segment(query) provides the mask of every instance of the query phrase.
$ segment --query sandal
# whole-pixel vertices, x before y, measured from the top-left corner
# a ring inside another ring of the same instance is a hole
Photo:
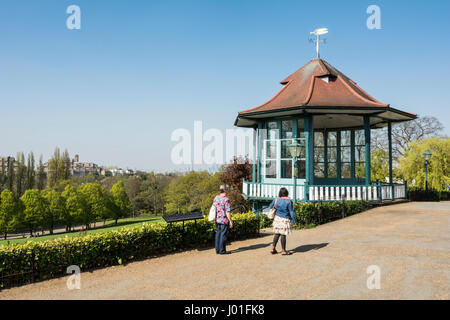
[[[286,251],[283,251],[282,254],[284,256],[291,255],[291,253]]]
[[[271,255],[272,253],[273,255],[278,253],[276,249],[275,249],[271,251]]]

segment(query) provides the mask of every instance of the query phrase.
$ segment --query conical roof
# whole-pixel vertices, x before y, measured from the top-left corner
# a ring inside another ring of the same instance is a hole
[[[361,88],[353,81],[327,62],[321,59],[314,59],[282,81],[283,88],[270,100],[260,106],[239,112],[235,125],[246,127],[252,127],[257,123],[256,119],[264,117],[274,117],[304,113],[328,115],[335,114],[339,115],[339,119],[327,116],[330,121],[319,121],[315,124],[315,128],[357,127],[362,125],[362,120],[350,119],[351,115],[377,114],[378,119],[371,120],[372,125],[383,124],[388,120],[395,121],[404,121],[414,119],[416,115],[400,111],[392,108],[387,104],[382,103],[371,96]],[[344,114],[348,117],[346,122]],[[328,122],[334,123],[329,126]]]

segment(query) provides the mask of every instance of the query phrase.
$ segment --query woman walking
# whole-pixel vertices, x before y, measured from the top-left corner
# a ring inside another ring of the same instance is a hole
[[[229,229],[233,228],[233,223],[231,218],[230,205],[230,201],[226,194],[225,186],[221,185],[220,188],[220,194],[215,197],[213,204],[216,208],[216,225],[215,248],[217,254],[231,254],[226,249],[227,234]]]
[[[296,221],[294,213],[292,200],[288,197],[289,193],[287,189],[283,187],[279,190],[279,194],[277,198],[273,200],[269,207],[271,209],[275,206],[276,211],[273,223],[273,230],[274,236],[273,241],[273,245],[271,253],[274,254],[278,253],[276,250],[276,244],[281,237],[282,255],[286,255],[290,254],[286,250],[286,236],[291,234],[291,222],[294,227],[296,226]]]

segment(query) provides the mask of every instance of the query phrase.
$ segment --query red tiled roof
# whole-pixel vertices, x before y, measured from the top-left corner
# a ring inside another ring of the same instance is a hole
[[[281,82],[284,86],[272,99],[258,107],[239,112],[239,115],[243,115],[271,111],[280,110],[297,107],[355,107],[362,108],[366,107],[371,108],[389,107],[389,105],[381,103],[363,90],[354,82],[327,62],[321,59],[314,59]]]

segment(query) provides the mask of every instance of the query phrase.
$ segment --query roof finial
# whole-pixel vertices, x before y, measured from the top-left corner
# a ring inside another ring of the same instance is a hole
[[[310,33],[310,35],[315,35],[316,37],[315,41],[314,39],[309,40],[316,43],[316,50],[318,60],[320,58],[319,49],[319,44],[321,40],[320,39],[320,35],[323,35],[328,33],[328,28],[319,28]]]

